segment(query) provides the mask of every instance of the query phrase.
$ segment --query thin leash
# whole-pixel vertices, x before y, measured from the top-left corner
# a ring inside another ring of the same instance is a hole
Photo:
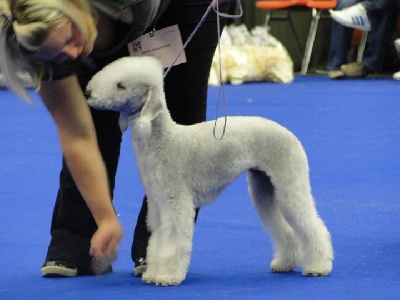
[[[220,0],[213,0],[208,7],[206,11],[197,25],[185,42],[183,46],[177,56],[173,62],[164,73],[163,78],[165,79],[168,74],[177,61],[184,51],[191,40],[198,30],[202,25],[210,12],[212,8],[217,15],[217,24],[218,44],[217,49],[218,53],[219,77],[219,89],[218,98],[216,106],[216,113],[215,124],[213,130],[213,134],[215,138],[221,140],[225,133],[227,121],[227,105],[225,89],[225,85],[222,79],[222,64],[221,60],[220,37],[221,28],[220,21],[220,17],[231,18],[240,18],[243,14],[243,10],[241,5],[240,0],[236,0],[239,10],[239,15],[232,15],[220,12],[219,9],[219,4]],[[218,116],[219,107],[221,99],[221,94],[223,99],[224,105],[224,124],[221,137],[216,137],[216,131]]]

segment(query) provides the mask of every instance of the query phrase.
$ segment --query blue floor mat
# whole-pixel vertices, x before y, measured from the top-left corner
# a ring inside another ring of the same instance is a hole
[[[97,277],[93,276],[51,279],[41,277],[40,270],[50,238],[49,228],[61,164],[61,155],[54,123],[40,101],[30,106],[7,91],[0,91],[0,218],[0,299],[248,299],[400,299],[400,251],[400,158],[400,103],[399,99],[400,83],[389,79],[332,81],[322,76],[298,77],[290,84],[260,83],[226,87],[227,111],[228,115],[256,115],[273,119],[291,130],[302,142],[309,158],[311,182],[318,210],[332,235],[335,253],[333,273],[324,278],[303,277],[300,272],[285,274],[270,273],[269,263],[272,258],[272,245],[269,237],[262,228],[248,196],[244,175],[236,181],[213,204],[202,209],[196,226],[192,259],[187,278],[181,286],[164,288],[144,284],[132,274],[133,265],[130,259],[130,245],[143,194],[130,141],[130,132],[125,132],[115,192],[115,205],[125,232],[113,273]],[[217,113],[218,88],[212,86],[209,90],[208,119],[223,115],[223,103],[219,103]]]

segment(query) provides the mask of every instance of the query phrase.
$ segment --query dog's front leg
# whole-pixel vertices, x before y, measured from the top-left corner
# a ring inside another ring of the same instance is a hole
[[[185,196],[161,199],[157,199],[157,203],[151,205],[149,200],[149,217],[150,227],[156,223],[156,220],[152,219],[156,213],[151,210],[157,210],[160,217],[159,222],[159,226],[153,229],[147,252],[147,270],[142,276],[143,282],[166,286],[171,285],[178,285],[185,279],[190,261],[190,257],[192,248],[192,242],[194,226],[194,208],[192,198],[185,192]]]
[[[148,228],[151,233],[149,240],[148,246],[146,252],[146,258],[147,264],[145,273],[147,273],[146,280],[143,279],[146,275],[142,274],[143,282],[150,283],[154,282],[157,271],[159,259],[158,256],[159,255],[158,246],[160,243],[160,230],[159,230],[161,218],[160,214],[160,210],[156,202],[148,195],[147,194],[148,209],[146,222]]]

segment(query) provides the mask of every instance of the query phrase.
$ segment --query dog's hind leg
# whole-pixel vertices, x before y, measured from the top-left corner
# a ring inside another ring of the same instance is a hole
[[[178,285],[185,279],[190,261],[190,257],[192,248],[192,242],[194,226],[194,218],[195,210],[191,196],[186,192],[184,197],[181,193],[180,197],[176,196],[173,198],[157,199],[157,208],[159,212],[159,226],[153,229],[149,244],[147,262],[148,264],[147,269],[142,276],[143,281],[149,283],[154,283],[158,285]],[[149,221],[152,208],[149,204]]]
[[[271,262],[270,267],[273,272],[290,272],[295,270],[297,266],[297,257],[300,249],[293,230],[283,216],[281,211],[277,204],[274,194],[274,188],[268,176],[264,172],[255,170],[250,170],[247,175],[248,189],[254,205],[265,229],[271,234],[274,247],[274,257]]]
[[[286,172],[286,176],[283,181],[282,178],[272,177],[272,181],[275,187],[274,193],[276,202],[284,217],[294,230],[296,237],[301,249],[301,254],[298,258],[299,265],[303,268],[303,274],[309,276],[326,276],[332,269],[333,252],[330,235],[324,223],[317,213],[307,174],[295,174],[295,168],[287,168],[292,171]]]

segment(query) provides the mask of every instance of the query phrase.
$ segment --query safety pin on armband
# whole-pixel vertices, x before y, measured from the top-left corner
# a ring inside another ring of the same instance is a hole
[[[13,22],[14,22],[15,19],[13,15],[11,13],[9,16],[4,13],[1,13],[0,16],[7,20],[5,21],[4,25],[4,28],[7,30],[11,27]]]
[[[152,37],[154,36],[156,31],[155,27],[149,32],[149,36]]]

